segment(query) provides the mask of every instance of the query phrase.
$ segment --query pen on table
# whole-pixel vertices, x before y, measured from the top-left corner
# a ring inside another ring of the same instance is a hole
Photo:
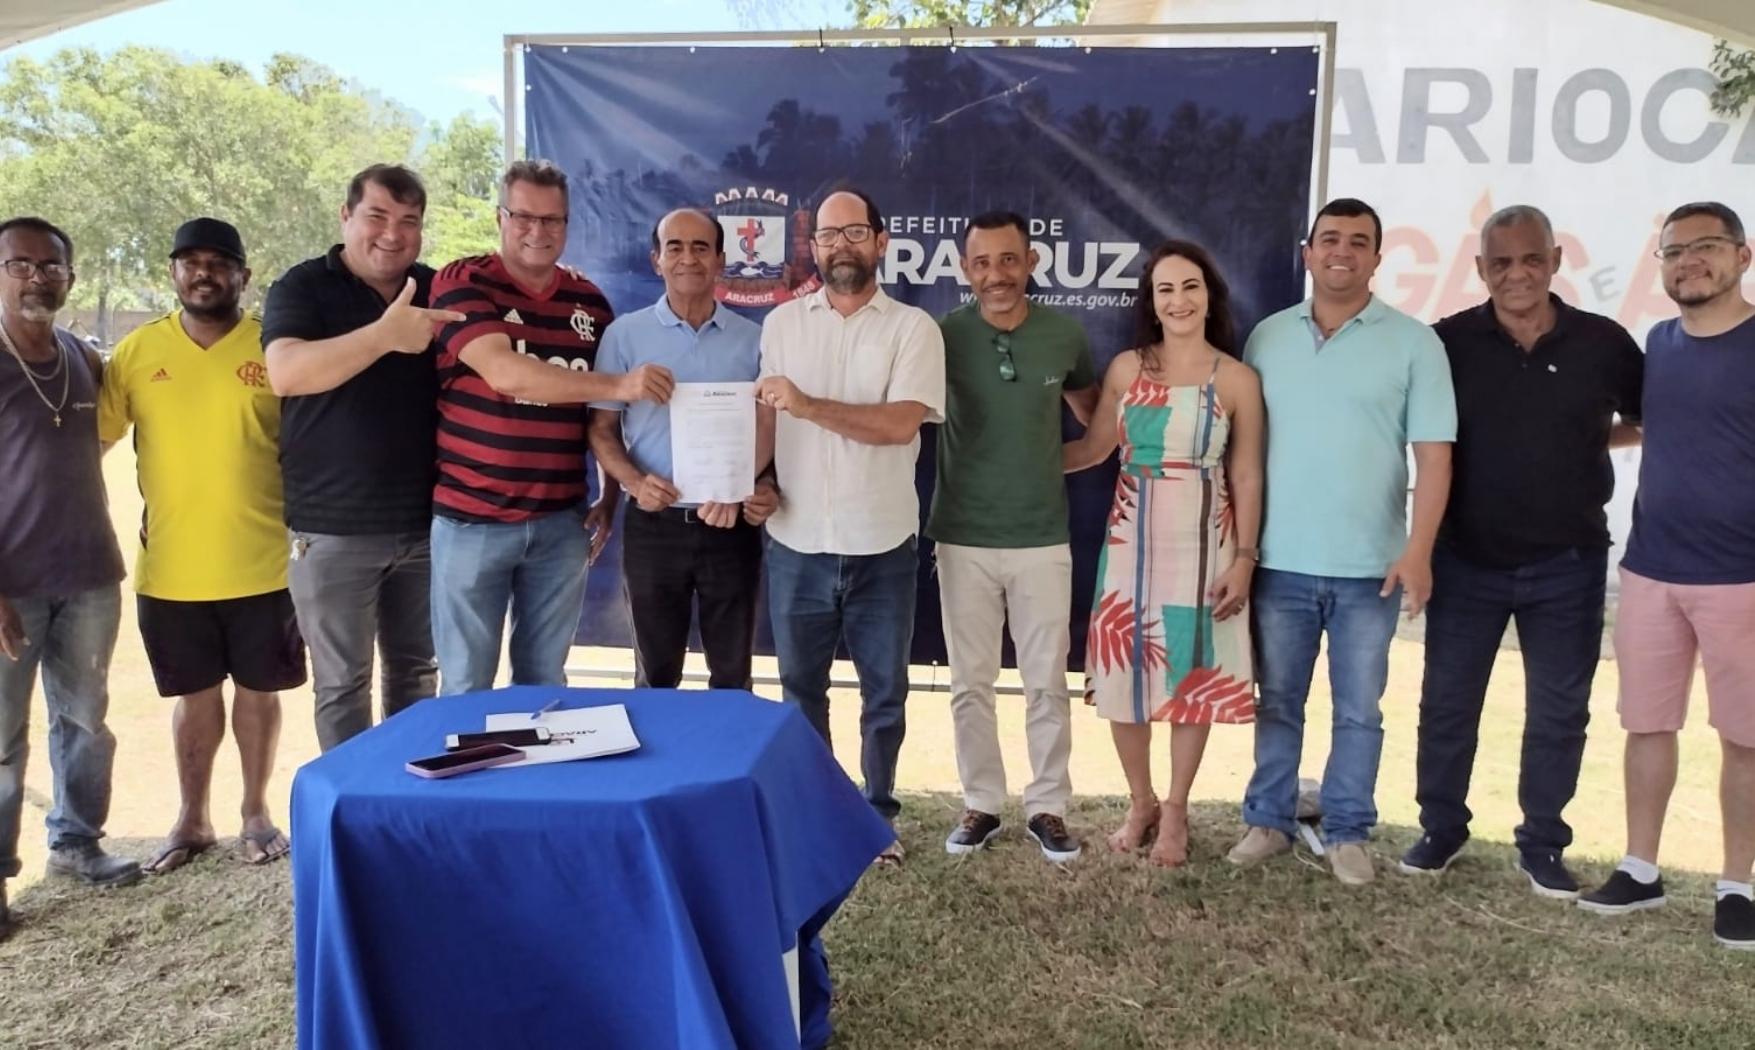
[[[544,715],[560,708],[563,701],[562,698],[556,698],[531,714],[530,720],[538,720]]]

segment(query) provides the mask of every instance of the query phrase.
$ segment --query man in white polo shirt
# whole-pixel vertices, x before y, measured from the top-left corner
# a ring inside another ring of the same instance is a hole
[[[914,479],[921,424],[941,422],[945,396],[944,347],[939,327],[926,312],[890,299],[876,283],[877,266],[889,243],[878,208],[865,194],[850,190],[830,194],[817,210],[812,252],[826,287],[775,309],[764,321],[759,399],[777,411],[774,463],[782,502],[769,521],[768,594],[784,698],[800,707],[826,742],[829,738],[828,701],[831,661],[844,640],[862,688],[861,765],[867,799],[879,813],[892,821],[900,809],[893,792],[897,759],[905,730],[908,655],[915,610],[919,508]],[[878,863],[900,863],[900,842],[887,848]]]

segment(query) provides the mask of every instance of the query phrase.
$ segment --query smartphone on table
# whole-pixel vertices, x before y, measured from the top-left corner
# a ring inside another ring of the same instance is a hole
[[[553,733],[547,726],[514,729],[452,734],[447,736],[446,751],[456,751],[493,744],[505,744],[517,747],[542,745],[550,743]]]
[[[471,771],[517,761],[524,757],[524,753],[517,747],[502,743],[487,745],[409,761],[404,767],[408,772],[417,776],[432,779],[444,778]]]

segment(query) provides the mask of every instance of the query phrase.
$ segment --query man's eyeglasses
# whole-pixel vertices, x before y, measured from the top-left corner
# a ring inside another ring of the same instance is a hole
[[[564,228],[569,220],[567,216],[538,215],[526,212],[515,211],[502,207],[499,210],[506,219],[516,225],[527,228],[533,226],[540,225],[543,229],[552,231]]]
[[[1727,246],[1734,246],[1737,242],[1728,237],[1713,235],[1682,244],[1672,244],[1661,247],[1654,252],[1655,257],[1666,263],[1674,263],[1686,256],[1704,256],[1715,253],[1721,248]]]
[[[872,237],[876,231],[872,225],[860,223],[836,227],[821,227],[812,232],[812,238],[817,247],[832,247],[838,239],[844,238],[850,244],[863,243]]]
[[[1011,382],[1016,380],[1017,372],[1012,352],[1010,332],[997,332],[994,337],[994,347],[999,355],[999,373],[1002,381]]]
[[[7,275],[19,280],[29,281],[34,274],[41,273],[45,281],[52,283],[64,282],[72,277],[74,272],[71,266],[57,262],[38,263],[27,259],[10,259],[4,261],[4,269]]]

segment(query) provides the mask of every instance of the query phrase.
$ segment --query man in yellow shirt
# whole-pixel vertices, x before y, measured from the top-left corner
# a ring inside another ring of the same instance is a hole
[[[165,844],[146,869],[159,875],[176,869],[216,843],[208,809],[212,768],[227,727],[222,688],[228,676],[233,682],[232,724],[244,780],[240,849],[246,862],[265,863],[287,853],[288,842],[269,817],[265,796],[280,727],[279,691],[305,683],[304,650],[287,587],[287,557],[277,445],[280,403],[268,386],[259,319],[245,315],[238,304],[250,276],[238,230],[221,220],[198,217],[177,229],[168,270],[182,308],[139,328],[121,341],[104,373],[98,428],[107,448],[132,428],[145,507],[135,577],[141,635],[160,695],[177,698],[172,727],[182,806]]]

